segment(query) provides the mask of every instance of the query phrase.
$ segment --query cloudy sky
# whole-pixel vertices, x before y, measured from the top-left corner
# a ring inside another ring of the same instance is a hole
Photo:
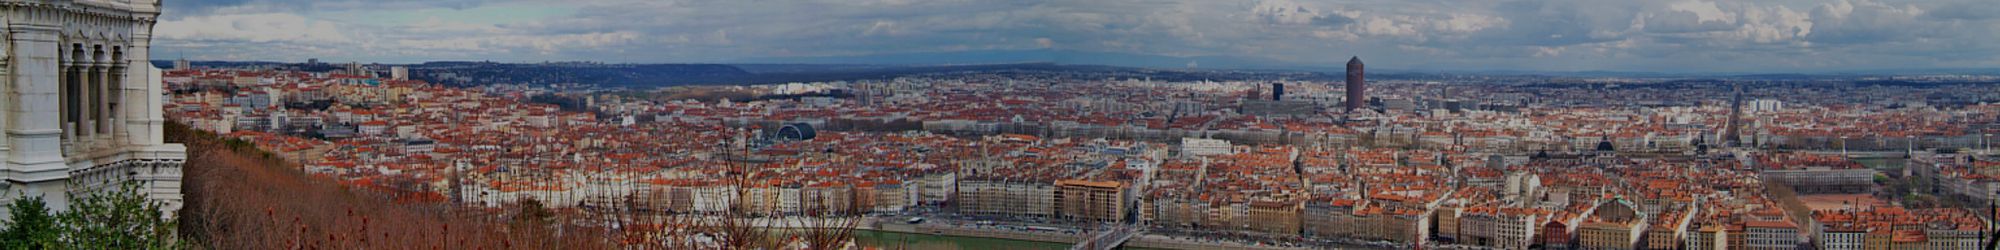
[[[904,54],[1041,50],[1096,52],[1185,57],[1222,56],[1255,58],[1302,64],[1335,64],[1357,54],[1375,68],[1430,70],[1646,71],[1665,72],[1814,72],[1872,69],[2000,68],[2000,5],[1986,0],[1655,0],[1334,0],[1171,0],[1003,1],[926,0],[337,0],[165,0],[165,9],[155,32],[156,59],[303,61],[307,59],[400,63],[438,60],[668,62],[734,62],[797,58],[858,57]]]

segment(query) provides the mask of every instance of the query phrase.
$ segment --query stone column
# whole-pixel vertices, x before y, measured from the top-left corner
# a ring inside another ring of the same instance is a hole
[[[109,92],[107,100],[110,104],[107,108],[107,125],[110,130],[110,140],[109,145],[115,146],[130,145],[126,122],[131,116],[126,113],[131,103],[127,98],[131,95],[129,91],[130,84],[126,82],[129,61],[116,61],[111,70]]]
[[[61,57],[60,74],[56,95],[60,119],[61,141],[65,155],[69,152],[71,147],[77,143],[75,139],[78,134],[77,127],[78,122],[75,115],[76,89],[79,73],[75,61],[74,50],[62,49],[64,51],[72,51]]]
[[[13,93],[11,70],[12,66],[9,62],[13,53],[6,40],[11,40],[11,30],[0,29],[0,105],[13,105],[13,101],[14,96],[6,93]],[[0,112],[0,131],[5,131],[9,125],[11,118],[11,114],[7,112]],[[0,143],[0,169],[6,168],[4,163],[6,156],[11,149],[7,144]],[[4,142],[8,141],[6,133],[0,132],[0,142]],[[0,188],[5,188],[5,185],[0,185]]]
[[[67,89],[68,79],[70,78],[68,62],[65,60],[58,65],[58,85],[59,93],[66,93]],[[66,130],[62,134],[62,139],[66,144],[69,137],[69,131],[66,129],[70,120],[66,112],[62,112],[57,115],[61,118],[58,123]],[[67,97],[57,96],[57,101],[66,111],[67,103]],[[58,58],[69,58],[65,55]],[[10,119],[9,124],[13,123]]]
[[[95,105],[98,82],[102,80],[98,78],[102,70],[95,61],[90,61],[80,64],[83,70],[79,72],[82,76],[77,78],[82,81],[78,88],[77,116],[78,123],[76,140],[78,146],[75,153],[82,154],[87,154],[88,150],[94,148],[95,128]],[[91,51],[86,51],[84,55],[89,56]],[[95,60],[94,56],[86,60]]]
[[[107,52],[100,50],[100,56],[97,68],[96,82],[93,88],[92,107],[94,121],[93,126],[94,133],[93,144],[101,148],[111,146],[112,132],[111,107],[113,86],[112,82],[113,70],[116,64]]]
[[[9,75],[13,90],[4,94],[9,95],[7,108],[7,139],[11,149],[8,153],[5,179],[10,182],[25,195],[38,195],[44,198],[52,210],[64,210],[69,204],[64,180],[69,178],[68,168],[62,155],[58,92],[60,66],[59,21],[18,16],[10,25],[13,61],[13,74]],[[15,10],[12,15],[30,10]]]
[[[162,135],[164,126],[162,95],[159,76],[150,62],[150,53],[149,55],[151,22],[137,24],[131,35],[130,43],[124,51],[124,59],[129,63],[125,69],[127,77],[122,78],[125,93],[122,97],[121,109],[126,110],[123,120],[128,134],[121,135],[132,145],[150,146],[164,144],[164,139]]]

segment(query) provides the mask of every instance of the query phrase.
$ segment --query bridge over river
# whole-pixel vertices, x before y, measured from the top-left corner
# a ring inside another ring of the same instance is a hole
[[[1082,241],[1072,246],[1070,250],[1111,250],[1125,243],[1141,233],[1134,225],[1126,224],[1121,224],[1108,230],[1104,230],[1094,233],[1089,237]]]

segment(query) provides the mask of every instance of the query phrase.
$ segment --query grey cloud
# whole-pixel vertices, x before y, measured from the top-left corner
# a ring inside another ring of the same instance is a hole
[[[1218,55],[1274,58],[1302,63],[1337,63],[1358,54],[1385,68],[1645,70],[1791,69],[1868,67],[1879,63],[2000,67],[1991,58],[2000,52],[1991,41],[2000,38],[2000,20],[1988,4],[1977,0],[1944,3],[1927,1],[1683,0],[1641,1],[1559,0],[1450,1],[1440,0],[1267,0],[1245,1],[1153,0],[1056,1],[625,0],[580,0],[557,2],[521,1],[511,3],[564,4],[577,10],[571,15],[507,24],[337,24],[352,43],[268,39],[251,34],[221,37],[184,36],[161,39],[162,53],[183,52],[220,57],[295,60],[328,51],[365,60],[493,59],[498,60],[593,60],[667,62],[729,61],[734,59],[1040,49],[1044,39],[1062,50],[1190,56]],[[167,1],[168,20],[252,13],[286,13],[312,17],[314,12],[402,8],[443,8],[468,9],[494,3],[474,0],[412,1],[370,0],[237,0]],[[1675,9],[1677,3],[1701,4],[1703,14]]]
[[[1964,2],[1947,4],[1927,11],[1927,17],[1948,20],[1966,20],[1979,21],[2000,19],[2000,3],[1982,1],[1976,2]]]
[[[1337,14],[1330,14],[1328,15],[1318,16],[1311,19],[1311,24],[1318,26],[1329,27],[1342,27],[1356,22],[1353,18]]]
[[[1681,11],[1669,11],[1671,12],[1658,13],[1645,19],[1644,26],[1645,31],[1660,33],[1676,33],[1717,31],[1734,29],[1737,25],[1731,22],[1711,21],[1705,22],[1701,20],[1696,13]]]
[[[1512,25],[1485,33],[1482,40],[1488,40],[1508,44],[1542,46],[1559,46],[1601,42],[1616,40],[1629,29],[1638,9],[1634,4],[1627,1],[1559,0],[1549,1],[1515,1],[1502,4],[1495,9],[1510,21]]]
[[[1936,34],[1935,23],[1919,22],[1918,17],[1923,11],[1912,5],[1894,5],[1869,1],[1837,1],[1817,6],[1812,13],[1815,27],[1808,39],[1816,43],[1846,44],[1892,42],[1913,40],[1917,38]]]
[[[162,0],[163,13],[169,16],[191,16],[216,14],[220,11],[226,11],[246,13],[275,12],[339,11],[346,10],[385,10],[419,8],[449,8],[458,9],[474,7],[500,1],[482,0],[424,0],[420,1],[400,0]]]

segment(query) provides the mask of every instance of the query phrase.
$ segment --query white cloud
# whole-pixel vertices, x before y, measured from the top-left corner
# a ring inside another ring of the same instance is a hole
[[[1855,1],[1840,0],[1835,2],[1822,4],[1813,11],[1811,18],[1815,24],[1816,29],[1810,37],[1814,42],[1827,43],[1868,43],[1894,41],[1902,41],[1938,34],[1944,23],[1938,22],[1924,22],[1918,18],[1926,13],[1917,6],[1909,4],[1898,5],[1865,0]]]
[[[1686,0],[1668,3],[1663,6],[1649,6],[1647,11],[1642,13],[1635,21],[1649,32],[1670,33],[1721,31],[1735,29],[1738,22],[1737,13],[1724,10],[1714,2],[1695,0]]]
[[[1671,10],[1687,12],[1695,14],[1698,22],[1703,23],[1717,22],[1718,23],[1726,23],[1735,22],[1734,18],[1731,14],[1723,12],[1714,2],[1693,0],[1681,1],[1671,3],[1668,5]]]
[[[407,31],[422,33],[502,33],[507,31],[495,25],[491,24],[479,24],[461,21],[447,20],[435,17],[429,17],[420,22],[415,23],[405,26],[411,28]]]
[[[637,61],[727,60],[744,58],[912,53],[982,49],[1007,50],[1044,48],[1186,56],[1222,55],[1277,58],[1305,63],[1339,63],[1351,55],[1376,58],[1370,64],[1388,68],[1404,66],[1517,69],[1697,70],[1715,68],[1867,67],[1888,62],[1911,66],[1998,67],[1991,59],[2000,49],[2000,15],[1960,9],[1993,5],[1982,0],[1673,0],[1651,1],[1555,0],[1468,1],[1431,0],[1235,1],[1167,0],[1035,1],[790,0],[726,1],[586,0],[494,4],[475,0],[410,1],[364,0],[258,0],[232,4],[209,3],[192,12],[169,8],[156,32],[161,53],[186,52],[196,55],[273,60],[345,56],[402,61],[480,59],[533,61],[623,59]],[[395,8],[448,8],[463,16],[522,16],[509,13],[467,13],[485,11],[524,11],[520,8],[490,8],[486,5],[555,5],[571,10],[495,22],[446,18],[409,17],[407,23],[341,19],[323,12],[354,13],[372,4],[389,4]]]
[[[1419,34],[1415,24],[1402,20],[1398,20],[1386,17],[1373,17],[1360,20],[1355,31],[1364,35],[1393,36],[1414,36]]]
[[[523,35],[502,35],[452,38],[399,40],[385,48],[416,50],[437,50],[479,52],[503,52],[519,50],[540,55],[552,55],[567,49],[581,49],[619,46],[641,40],[643,36],[635,32],[601,32],[597,33],[554,35],[535,36]]]
[[[1252,14],[1273,23],[1298,25],[1309,24],[1316,18],[1320,18],[1324,14],[1317,10],[1311,9],[1293,1],[1285,0],[1268,0],[1259,2],[1256,6],[1252,8]]]
[[[1474,14],[1454,13],[1443,19],[1434,19],[1430,20],[1429,25],[1434,30],[1447,33],[1467,33],[1476,32],[1496,27],[1504,26],[1508,24],[1507,20],[1494,16]]]
[[[1730,38],[1744,39],[1760,43],[1768,43],[1788,41],[1811,35],[1814,25],[1811,19],[1810,14],[1793,10],[1784,6],[1774,6],[1765,8],[1753,8],[1742,12],[1744,22],[1741,24],[1741,28],[1732,33]]]
[[[900,34],[902,32],[895,21],[883,20],[876,20],[861,34],[866,35],[883,35],[892,36]]]
[[[175,40],[240,41],[255,42],[289,42],[315,44],[354,42],[351,38],[342,32],[341,26],[332,22],[314,20],[304,16],[288,13],[269,13],[265,14],[238,14],[192,17],[162,21],[156,25],[157,38]]]

